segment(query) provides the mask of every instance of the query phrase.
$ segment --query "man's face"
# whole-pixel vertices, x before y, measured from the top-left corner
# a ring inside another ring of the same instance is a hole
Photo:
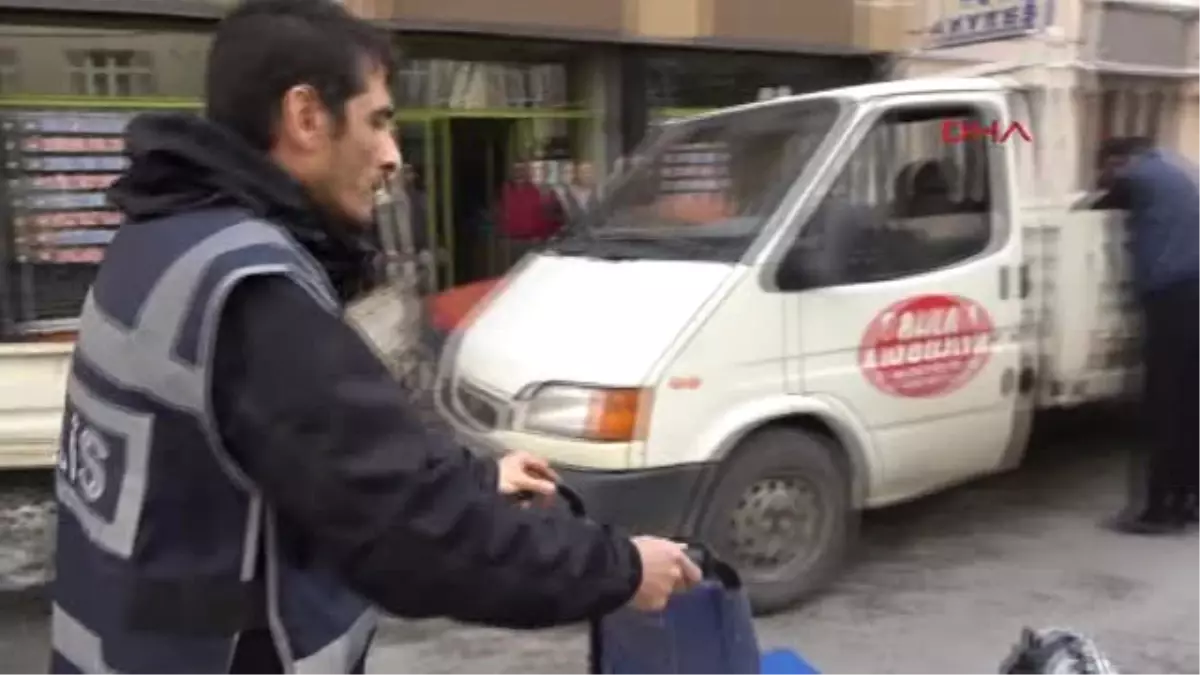
[[[310,87],[295,87],[284,97],[279,137],[272,156],[303,185],[317,204],[331,215],[362,227],[369,227],[374,220],[375,192],[400,163],[400,154],[392,133],[393,108],[384,73],[380,68],[364,68],[365,91],[345,102],[343,121],[340,125]]]
[[[1100,163],[1098,181],[1099,187],[1103,189],[1108,189],[1113,185],[1119,172],[1123,169],[1128,160],[1127,156],[1119,154],[1112,154],[1102,159]]]
[[[521,183],[528,182],[529,178],[529,173],[527,165],[524,163],[515,163],[512,168],[512,180],[517,183]]]

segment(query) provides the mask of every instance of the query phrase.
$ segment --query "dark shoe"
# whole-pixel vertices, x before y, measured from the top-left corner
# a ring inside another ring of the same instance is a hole
[[[1132,517],[1122,514],[1111,520],[1107,524],[1110,529],[1125,534],[1150,535],[1167,535],[1181,532],[1186,525],[1178,518],[1153,514],[1144,513]]]

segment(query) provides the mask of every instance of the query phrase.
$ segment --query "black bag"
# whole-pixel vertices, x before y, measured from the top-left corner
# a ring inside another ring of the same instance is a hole
[[[1040,630],[1024,628],[1017,645],[1001,665],[999,673],[1016,675],[1021,674],[1033,675],[1045,673],[1052,673],[1096,675],[1111,674],[1118,672],[1110,661],[1089,638],[1070,630],[1056,628]]]

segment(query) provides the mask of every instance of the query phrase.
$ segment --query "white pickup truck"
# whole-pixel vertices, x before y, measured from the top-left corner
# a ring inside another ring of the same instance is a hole
[[[597,517],[639,531],[704,540],[742,569],[755,609],[765,612],[791,606],[825,585],[844,563],[859,511],[909,500],[966,480],[1012,468],[1022,460],[1035,411],[1121,397],[1134,382],[1136,323],[1126,300],[1124,238],[1117,213],[1071,210],[1071,198],[1042,199],[1035,159],[1038,139],[1021,91],[996,79],[927,79],[880,83],[752,104],[670,123],[632,157],[595,209],[572,231],[521,262],[451,341],[440,365],[438,407],[467,444],[484,451],[519,448],[548,456],[586,497]],[[1033,128],[1033,140],[947,137],[945,128],[991,128]]]

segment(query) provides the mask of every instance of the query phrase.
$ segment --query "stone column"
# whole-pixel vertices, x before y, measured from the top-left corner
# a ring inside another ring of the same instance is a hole
[[[619,47],[598,45],[590,48],[573,69],[572,76],[575,82],[576,99],[584,104],[592,117],[586,128],[586,155],[594,164],[598,172],[605,173],[622,151],[621,65]]]
[[[1176,119],[1178,123],[1174,149],[1194,162],[1200,162],[1200,89],[1195,79],[1181,84]]]

